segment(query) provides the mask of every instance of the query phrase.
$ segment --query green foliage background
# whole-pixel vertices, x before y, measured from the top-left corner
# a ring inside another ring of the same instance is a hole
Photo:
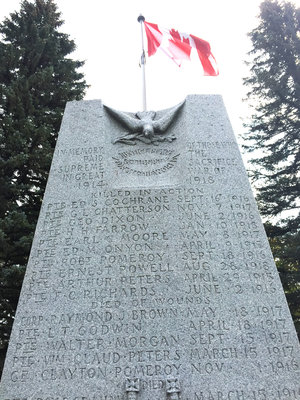
[[[251,75],[243,82],[249,87],[248,100],[254,111],[247,128],[247,133],[244,137],[246,143],[245,148],[252,156],[251,161],[252,165],[251,172],[261,213],[268,222],[265,225],[266,230],[298,334],[300,335],[300,215],[299,211],[300,205],[300,9],[289,2],[280,2],[276,0],[266,0],[261,3],[260,9],[259,24],[249,35],[252,42],[252,49],[249,54],[250,58]]]
[[[82,73],[78,71],[84,62],[72,60],[69,56],[75,49],[75,44],[68,35],[59,31],[59,27],[63,24],[54,0],[36,0],[32,3],[26,0],[21,3],[20,11],[12,13],[0,26],[0,204],[0,365],[4,359],[24,273],[43,196],[53,153],[66,101],[82,99],[87,86]]]

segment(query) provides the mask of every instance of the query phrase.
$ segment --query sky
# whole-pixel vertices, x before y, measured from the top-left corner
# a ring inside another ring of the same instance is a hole
[[[110,0],[106,1],[94,0],[55,0],[65,24],[60,28],[76,41],[77,49],[71,56],[75,59],[85,60],[83,71],[87,82],[90,86],[84,99],[101,99],[106,104],[119,110],[136,112],[142,109],[142,76],[139,61],[141,53],[141,28],[136,18],[142,13],[145,17],[146,21],[194,35],[208,41],[219,66],[220,73],[219,77],[203,77],[196,53],[190,62],[184,62],[180,68],[161,52],[147,59],[146,74],[147,108],[153,110],[164,109],[178,104],[189,94],[221,94],[237,137],[243,131],[242,122],[250,113],[246,102],[241,101],[247,96],[241,80],[249,74],[245,62],[252,44],[246,34],[257,26],[260,0],[186,0],[182,1],[168,0]],[[0,21],[19,8],[20,0],[0,0]],[[294,4],[300,7],[300,0],[294,0]]]

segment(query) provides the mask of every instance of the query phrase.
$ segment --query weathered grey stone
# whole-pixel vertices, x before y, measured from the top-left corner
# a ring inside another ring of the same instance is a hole
[[[23,287],[4,372],[0,399],[5,400],[152,400],[171,399],[194,400],[277,400],[300,399],[299,372],[299,346],[284,295],[230,124],[220,96],[189,96],[166,130],[158,133],[172,139],[159,142],[152,140],[157,131],[138,128],[137,132],[152,136],[150,141],[137,139],[135,146],[130,145],[130,132],[122,119],[118,120],[98,101],[71,102],[67,106],[55,153]],[[168,111],[159,111],[152,121],[163,119]]]

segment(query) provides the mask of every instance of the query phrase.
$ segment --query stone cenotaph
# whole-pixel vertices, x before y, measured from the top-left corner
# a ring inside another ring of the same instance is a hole
[[[73,102],[67,104],[55,152],[18,307],[0,389],[0,400],[176,400],[300,400],[299,344],[278,275],[241,158],[221,97],[216,95],[191,95],[182,103],[170,109],[155,112],[125,113],[104,106],[100,100]]]

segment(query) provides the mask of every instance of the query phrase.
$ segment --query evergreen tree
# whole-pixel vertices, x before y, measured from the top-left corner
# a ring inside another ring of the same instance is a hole
[[[0,183],[0,326],[0,349],[6,349],[12,322],[39,212],[58,132],[66,101],[82,99],[87,86],[82,73],[77,71],[84,63],[80,61],[75,61],[67,56],[75,50],[75,44],[68,35],[59,31],[59,27],[63,24],[54,0],[36,0],[32,3],[24,0],[19,11],[11,14],[0,26]]]
[[[294,322],[299,339],[300,339],[300,266],[300,231],[291,233],[286,233],[286,230],[279,226],[273,225],[269,223],[265,224],[266,231],[282,283]]]
[[[275,216],[285,211],[299,209],[299,196],[300,188],[299,177],[300,159],[300,54],[300,9],[296,9],[291,3],[283,3],[267,0],[261,4],[260,25],[249,34],[254,48],[250,53],[253,57],[250,77],[244,81],[251,88],[247,97],[253,101],[255,113],[249,126],[250,132],[245,138],[249,143],[245,146],[248,151],[258,150],[260,154],[251,161],[255,167],[254,178],[257,182],[258,196],[262,213],[268,216]],[[296,228],[299,224],[299,212],[293,224],[289,220],[290,228]]]
[[[249,87],[248,99],[254,110],[251,121],[248,125],[248,133],[244,137],[246,142],[245,149],[254,155],[251,161],[253,166],[251,171],[261,212],[269,220],[276,216],[277,223],[266,223],[267,232],[294,320],[299,330],[300,314],[299,260],[300,216],[300,102],[300,11],[291,2],[280,2],[276,0],[265,0],[260,7],[259,25],[249,35],[252,41],[250,77],[243,82]]]

